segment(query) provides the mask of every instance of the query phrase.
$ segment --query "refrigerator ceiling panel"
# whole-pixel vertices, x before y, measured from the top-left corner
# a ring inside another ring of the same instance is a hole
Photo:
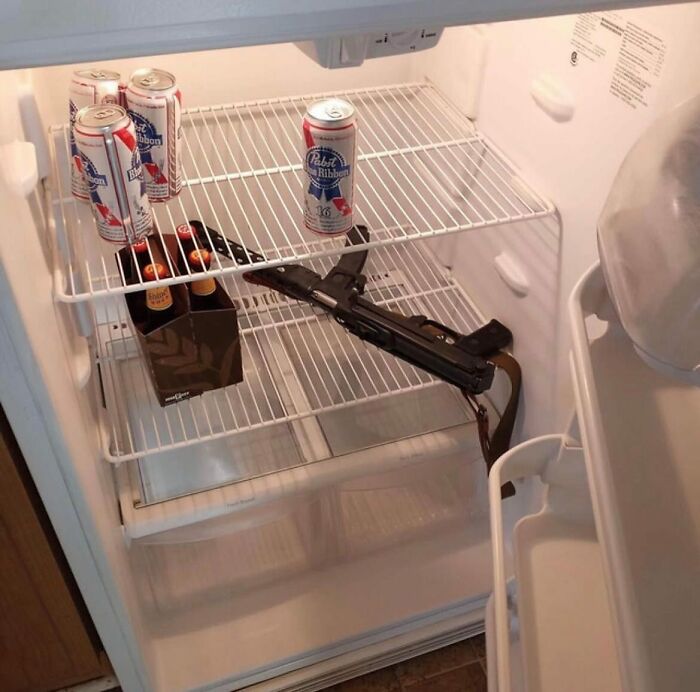
[[[100,59],[303,40],[333,35],[347,35],[485,22],[574,12],[605,8],[659,4],[649,0],[498,0],[440,0],[302,0],[292,3],[285,0],[261,0],[257,2],[229,2],[225,0],[205,0],[199,3],[155,1],[145,6],[138,0],[124,0],[119,3],[96,4],[90,0],[73,0],[56,3],[26,0],[4,3],[0,11],[0,68],[46,65]]]

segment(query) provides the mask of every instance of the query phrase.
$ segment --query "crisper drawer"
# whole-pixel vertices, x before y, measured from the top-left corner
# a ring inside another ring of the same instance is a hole
[[[571,446],[563,436],[551,435],[529,441],[505,453],[494,466],[489,481],[494,572],[494,591],[487,608],[487,642],[490,692],[619,692],[621,684],[610,609],[605,587],[600,547],[597,539],[582,450]],[[542,509],[517,521],[511,537],[505,536],[500,488],[505,481],[538,476],[546,487]],[[512,556],[505,548],[512,543]]]
[[[130,549],[143,605],[162,614],[223,600],[313,570],[324,570],[397,545],[427,539],[450,528],[468,527],[464,534],[464,543],[484,544],[488,539],[488,516],[485,474],[473,423],[378,446],[235,484],[241,495],[238,503],[230,505],[227,513],[131,539]],[[197,502],[197,495],[171,500]],[[223,489],[207,491],[218,495]],[[122,482],[128,484],[122,468]]]

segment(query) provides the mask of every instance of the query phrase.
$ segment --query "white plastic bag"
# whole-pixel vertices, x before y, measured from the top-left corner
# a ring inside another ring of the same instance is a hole
[[[637,142],[625,159],[613,184],[599,221],[598,230],[599,253],[608,289],[621,321],[641,357],[653,367],[700,386],[700,96],[682,104],[655,122]]]

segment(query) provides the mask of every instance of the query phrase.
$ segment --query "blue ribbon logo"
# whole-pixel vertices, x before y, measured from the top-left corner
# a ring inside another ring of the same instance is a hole
[[[154,125],[145,117],[139,113],[129,110],[129,115],[131,118],[135,128],[138,145],[142,155],[150,151],[153,146],[162,146],[163,140],[162,135],[158,133]]]
[[[306,154],[304,168],[310,179],[309,193],[320,201],[325,193],[326,200],[342,197],[339,184],[342,179],[350,175],[350,166],[339,152],[327,147],[315,146],[309,149]]]
[[[99,186],[107,187],[107,176],[99,173],[93,163],[85,154],[81,152],[81,156],[83,163],[83,171],[85,180],[91,193],[96,191]]]

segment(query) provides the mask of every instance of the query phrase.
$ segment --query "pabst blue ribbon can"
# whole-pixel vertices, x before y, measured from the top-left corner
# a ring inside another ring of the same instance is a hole
[[[150,201],[165,201],[177,195],[181,188],[181,95],[173,75],[162,70],[147,68],[132,73],[125,95],[128,111],[135,127],[142,161],[145,171],[146,189]]]
[[[353,226],[353,206],[354,176],[356,161],[356,137],[357,127],[354,107],[345,100],[333,98],[313,103],[309,106],[303,120],[304,154],[304,219],[306,228],[320,235],[331,236],[348,232]]]
[[[88,187],[91,204],[99,235],[106,241],[125,245],[136,242],[149,234],[153,225],[152,212],[145,188],[139,151],[134,127],[125,109],[116,105],[94,105],[83,108],[77,113],[74,128],[76,146],[82,161],[84,178]]]
[[[83,178],[82,164],[76,148],[73,133],[73,127],[76,115],[79,110],[86,106],[97,104],[119,103],[119,73],[95,68],[91,68],[74,72],[69,87],[69,110],[71,162],[71,187],[73,195],[77,198],[86,201],[90,198],[87,186]]]

